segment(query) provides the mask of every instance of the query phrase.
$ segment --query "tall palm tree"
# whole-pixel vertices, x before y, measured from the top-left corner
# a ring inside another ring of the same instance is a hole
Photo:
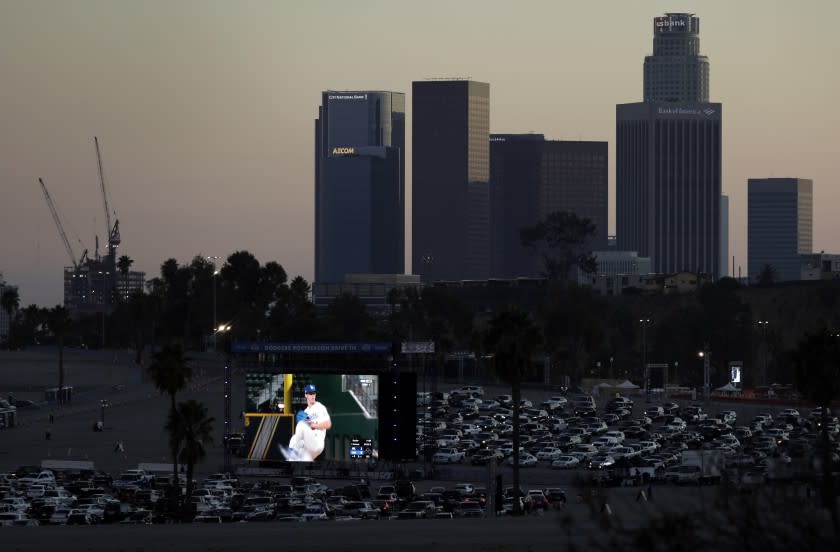
[[[62,390],[64,386],[65,375],[63,363],[63,358],[64,338],[72,326],[72,321],[70,318],[68,310],[62,306],[58,305],[49,311],[47,322],[47,326],[56,339],[59,353],[58,361],[59,375],[57,402],[59,404],[63,403]]]
[[[134,261],[126,255],[122,255],[118,260],[117,267],[123,278],[123,288],[119,298],[120,303],[121,302],[125,301],[129,294],[128,291],[128,277],[130,268]]]
[[[808,399],[821,408],[821,438],[823,478],[822,487],[823,504],[829,510],[836,530],[840,530],[840,519],[838,515],[831,465],[828,429],[828,414],[831,403],[840,397],[840,336],[826,328],[815,333],[807,335],[799,344],[793,354],[795,373],[798,388]]]
[[[194,467],[206,457],[206,450],[205,445],[214,442],[212,437],[214,418],[208,415],[208,409],[203,403],[193,400],[189,400],[178,404],[177,410],[170,412],[166,428],[169,433],[171,444],[178,453],[177,458],[186,465],[187,469],[186,477],[187,481],[186,500],[190,499],[193,489],[193,481]]]
[[[156,388],[163,394],[168,394],[171,400],[170,411],[170,417],[177,417],[176,394],[185,388],[192,375],[189,359],[185,357],[181,346],[177,343],[166,345],[153,355],[153,360],[148,369],[150,375]],[[176,493],[180,488],[177,471],[178,461],[178,450],[177,443],[170,440],[170,448],[172,453],[174,482],[176,486]]]
[[[10,287],[5,289],[0,297],[0,305],[7,315],[9,322],[9,331],[7,337],[9,351],[12,349],[12,337],[13,315],[19,308],[20,304],[20,300],[17,288]]]
[[[527,370],[532,356],[541,342],[541,336],[529,315],[517,307],[511,306],[497,314],[490,322],[484,340],[487,349],[493,352],[495,365],[500,376],[511,384],[511,391],[513,407],[513,486],[515,495],[519,492],[520,484],[519,461],[520,433],[521,379]],[[514,498],[514,514],[521,514],[519,500]]]

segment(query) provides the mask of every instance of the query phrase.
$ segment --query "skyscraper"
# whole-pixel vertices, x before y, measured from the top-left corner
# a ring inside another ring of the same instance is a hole
[[[646,56],[644,64],[644,101],[685,102],[709,102],[709,64],[706,56],[700,55],[699,18],[692,14],[680,13],[669,13],[664,16],[654,18],[653,56]]]
[[[347,92],[324,91],[315,126],[315,282],[342,282],[345,274],[402,274],[404,270],[405,213],[404,180],[405,120],[405,97],[403,93],[375,91]]]
[[[720,220],[720,251],[719,272],[718,276],[722,278],[728,276],[735,277],[734,273],[730,274],[729,269],[729,216],[730,212],[729,203],[729,197],[725,195],[721,195]]]
[[[489,84],[467,80],[432,80],[413,82],[412,239],[412,272],[421,275],[424,281],[475,279],[488,278],[490,265],[489,211]]]
[[[560,141],[546,141],[542,134],[493,134],[490,139],[491,191],[491,276],[500,278],[529,277],[536,276],[543,272],[542,261],[521,245],[520,229],[543,221],[549,213],[560,211],[571,212],[582,218],[588,218],[595,224],[596,234],[587,246],[588,250],[603,250],[607,248],[608,220],[608,142]]]
[[[716,277],[720,274],[721,206],[721,104],[686,100],[692,96],[674,93],[697,78],[682,79],[679,75],[702,75],[705,62],[699,65],[694,56],[668,56],[668,64],[682,58],[683,66],[670,66],[678,82],[670,84],[664,74],[648,69],[650,57],[646,60],[645,85],[646,102],[616,105],[616,214],[618,249],[638,252],[640,256],[651,258],[652,269],[660,274],[682,271],[702,272]],[[698,44],[699,21],[692,14],[669,14],[654,20],[655,50],[666,33],[675,44]],[[707,93],[695,96],[704,99]]]
[[[788,178],[748,179],[748,273],[751,284],[757,282],[762,271],[768,266],[774,270],[775,281],[792,281],[802,279],[800,255],[813,253],[813,183],[811,179]]]

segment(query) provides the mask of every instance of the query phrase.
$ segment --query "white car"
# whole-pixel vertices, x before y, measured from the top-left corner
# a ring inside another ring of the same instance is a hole
[[[578,457],[570,455],[562,455],[552,461],[551,468],[556,469],[569,469],[577,467],[580,463],[580,459]]]
[[[594,445],[586,443],[580,443],[573,446],[570,451],[571,454],[582,453],[588,459],[599,452],[597,448]]]
[[[535,467],[538,462],[537,458],[531,454],[526,452],[520,452],[519,457],[519,463],[520,467]],[[507,458],[507,463],[512,466],[514,463],[514,456],[512,455]]]
[[[638,443],[641,447],[642,452],[647,453],[653,453],[657,451],[660,447],[659,443],[652,441],[641,441]]]
[[[561,449],[554,447],[546,447],[537,452],[536,456],[538,460],[551,461],[555,460],[562,455],[563,455],[563,451]]]
[[[640,455],[639,451],[627,446],[618,446],[612,448],[609,453],[616,461],[622,458],[632,458]]]
[[[452,489],[457,492],[462,496],[472,496],[475,492],[475,488],[473,484],[467,483],[457,483]]]

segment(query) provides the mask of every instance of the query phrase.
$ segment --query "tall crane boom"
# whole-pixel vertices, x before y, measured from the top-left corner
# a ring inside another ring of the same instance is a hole
[[[38,179],[53,219],[57,227],[68,254],[75,269],[78,269],[78,264],[67,236],[64,230],[55,205],[42,178]]]
[[[95,145],[97,157],[99,175],[101,188],[106,219],[106,237],[109,242],[109,251],[111,246],[112,227],[111,223],[110,210],[107,195],[103,168],[98,140],[98,139],[95,135]]]

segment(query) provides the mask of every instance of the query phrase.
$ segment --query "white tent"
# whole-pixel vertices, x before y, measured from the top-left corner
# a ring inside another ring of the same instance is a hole
[[[634,384],[628,380],[626,380],[620,384],[619,383],[616,387],[620,389],[639,389],[639,386]]]
[[[730,382],[725,385],[715,389],[717,390],[715,391],[726,392],[736,392],[740,390],[736,387]]]

